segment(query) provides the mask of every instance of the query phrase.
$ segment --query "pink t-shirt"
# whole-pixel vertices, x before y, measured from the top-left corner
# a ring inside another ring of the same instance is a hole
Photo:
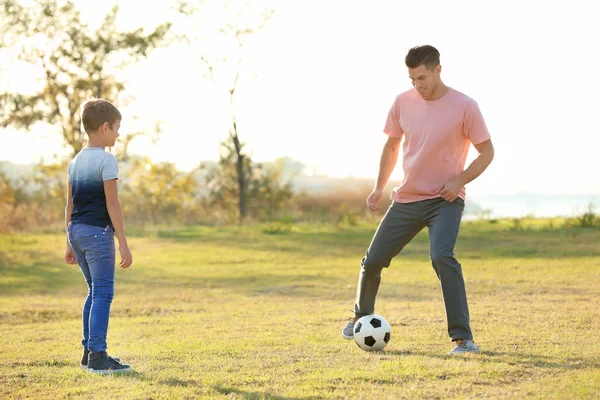
[[[404,175],[402,184],[392,190],[392,200],[401,203],[407,203],[440,197],[439,192],[445,184],[463,171],[470,144],[479,144],[491,138],[478,105],[474,100],[450,87],[447,93],[440,99],[432,101],[425,101],[414,88],[398,95],[389,112],[383,132],[398,139],[404,137],[403,148],[403,165]],[[465,192],[464,187],[458,195],[464,200]]]

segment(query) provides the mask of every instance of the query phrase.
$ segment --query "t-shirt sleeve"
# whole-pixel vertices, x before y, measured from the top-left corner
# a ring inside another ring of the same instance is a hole
[[[116,158],[112,154],[108,154],[108,156],[104,158],[101,168],[101,173],[103,181],[106,181],[114,179],[118,179],[118,167]]]
[[[389,111],[383,132],[392,137],[399,138],[403,138],[404,132],[400,124],[400,117],[399,102],[397,98],[391,107]]]
[[[475,146],[490,139],[490,135],[482,114],[477,103],[474,101],[469,103],[465,111],[464,126],[464,134]]]

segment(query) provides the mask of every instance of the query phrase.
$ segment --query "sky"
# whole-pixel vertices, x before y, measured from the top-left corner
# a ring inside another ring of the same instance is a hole
[[[467,187],[468,192],[483,195],[529,192],[535,193],[600,195],[600,130],[598,120],[600,84],[595,72],[600,60],[597,43],[600,28],[589,1],[583,1],[397,1],[288,0],[271,2],[277,14],[266,27],[247,42],[243,55],[242,72],[235,101],[239,132],[257,162],[287,156],[307,164],[306,172],[331,176],[376,178],[382,147],[387,137],[381,132],[389,109],[396,95],[412,87],[403,59],[410,46],[432,44],[441,52],[442,78],[447,85],[476,99],[487,123],[497,153],[487,172]],[[155,161],[173,161],[182,169],[191,169],[203,160],[218,160],[219,142],[226,138],[230,121],[227,85],[207,79],[199,48],[180,43],[151,53],[150,57],[118,75],[128,81],[127,94],[136,98],[126,111],[138,119],[123,117],[121,132],[141,126],[146,130],[159,120],[163,128],[158,143],[143,139],[132,142],[131,152],[150,155]],[[59,136],[47,127],[39,126],[32,132],[0,131],[0,159],[24,164],[61,151]],[[147,3],[140,14],[137,0],[122,0],[119,26],[124,29],[159,24],[168,13],[164,2]],[[30,71],[1,59],[0,86],[31,85]],[[111,2],[75,1],[91,26],[99,22]],[[216,37],[208,39],[214,47],[203,47],[210,54],[220,48]],[[220,14],[208,9],[205,21],[217,21]],[[400,161],[391,179],[403,178]],[[214,28],[208,23],[202,23],[206,35]],[[476,156],[473,148],[467,161]]]

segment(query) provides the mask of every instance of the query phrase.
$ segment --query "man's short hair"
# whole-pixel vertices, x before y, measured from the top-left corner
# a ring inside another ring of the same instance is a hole
[[[411,48],[408,52],[405,58],[405,63],[407,67],[412,69],[416,68],[421,65],[423,65],[429,69],[433,69],[440,64],[440,54],[438,50],[434,47],[429,45],[424,45]]]
[[[102,99],[92,98],[82,104],[81,109],[81,122],[84,130],[88,135],[92,132],[96,131],[107,121],[112,128],[116,120],[121,120],[121,115],[118,109],[110,102]]]

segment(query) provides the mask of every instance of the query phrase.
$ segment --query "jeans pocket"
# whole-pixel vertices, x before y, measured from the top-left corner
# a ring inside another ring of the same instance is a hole
[[[113,234],[108,232],[100,232],[100,233],[88,238],[84,239],[88,261],[91,262],[95,262],[102,259],[114,260],[115,256],[115,243]]]
[[[111,228],[100,227],[82,224],[73,224],[69,233],[69,240],[72,244],[72,246],[76,247],[84,253],[88,253],[93,254],[98,252],[103,253],[114,251],[114,232]],[[92,258],[96,258],[98,256],[92,256]]]

